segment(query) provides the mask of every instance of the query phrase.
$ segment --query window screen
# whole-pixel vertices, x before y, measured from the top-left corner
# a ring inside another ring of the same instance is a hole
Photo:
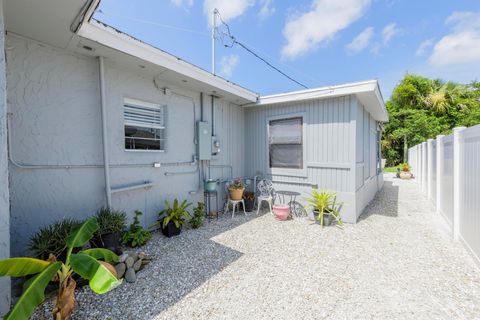
[[[269,150],[270,168],[286,168],[303,169],[303,121],[302,117],[295,117],[286,119],[272,120],[269,123]]]
[[[125,99],[124,104],[124,122],[125,144],[125,149],[130,150],[150,150],[165,151],[165,119],[166,107],[148,103],[144,103],[128,99]]]

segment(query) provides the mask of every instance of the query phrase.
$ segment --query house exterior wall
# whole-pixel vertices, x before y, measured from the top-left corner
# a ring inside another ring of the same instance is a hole
[[[367,204],[372,200],[375,195],[383,186],[383,175],[380,169],[380,146],[378,136],[379,133],[377,129],[378,124],[367,111],[363,105],[356,99],[355,114],[355,127],[356,134],[355,153],[356,157],[355,162],[355,176],[356,212],[357,219],[361,215]]]
[[[9,193],[8,169],[7,150],[7,115],[6,92],[4,41],[4,33],[3,0],[0,0],[0,260],[9,258],[10,254],[10,216]],[[8,311],[10,304],[10,279],[6,277],[0,277],[0,316]]]
[[[329,189],[337,193],[339,199],[343,204],[341,211],[343,221],[350,223],[355,223],[367,204],[371,201],[383,184],[382,174],[377,171],[378,159],[377,123],[354,95],[334,98],[322,99],[278,105],[265,106],[249,108],[246,115],[246,140],[247,144],[246,171],[248,175],[265,176],[273,180],[276,190],[299,191],[302,195],[296,199],[302,203],[313,187]],[[287,117],[298,114],[304,114],[306,154],[306,174],[278,175],[271,171],[268,162],[267,127],[269,119],[273,117]]]
[[[40,227],[65,217],[84,219],[106,204],[103,160],[98,59],[76,54],[8,34],[7,41],[9,47],[7,68],[8,106],[11,116],[11,158],[19,164],[76,165],[96,165],[96,167],[66,169],[62,167],[26,169],[20,168],[10,161],[11,182],[12,238],[12,252],[16,255],[24,253],[29,237]],[[112,207],[124,210],[132,217],[135,209],[144,211],[143,224],[148,226],[156,220],[158,211],[162,209],[164,200],[183,199],[198,201],[203,198],[200,192],[190,195],[189,191],[199,191],[199,172],[196,165],[186,164],[177,166],[176,162],[191,162],[196,152],[194,140],[194,121],[200,120],[200,92],[181,88],[158,82],[156,87],[153,78],[130,72],[106,59],[105,75],[106,91],[108,150],[110,159],[111,187],[116,187],[150,180],[154,185],[149,189],[140,189],[112,194]],[[125,97],[167,105],[167,143],[165,152],[125,151],[124,146],[123,101]],[[231,178],[230,174],[240,176],[244,174],[244,110],[238,106],[217,98],[215,115],[217,136],[221,142],[221,154],[210,164],[232,166],[232,174],[229,168],[211,167],[212,178]],[[211,96],[204,96],[204,121],[211,122]],[[165,86],[171,88],[171,94],[166,95],[158,89]],[[153,168],[153,162],[163,163],[160,168]],[[202,171],[208,176],[208,168]]]
[[[330,189],[336,192],[340,201],[344,203],[341,212],[344,221],[352,223],[356,222],[355,204],[355,180],[352,169],[355,161],[354,147],[355,141],[355,116],[356,100],[352,95],[329,99],[315,100],[278,105],[263,106],[248,108],[246,116],[246,140],[247,144],[246,157],[246,168],[247,174],[252,175],[266,176],[272,179],[276,190],[288,190],[301,192],[303,196],[297,197],[297,201],[304,203],[304,198],[314,187]],[[272,174],[268,162],[267,127],[269,118],[279,116],[288,116],[294,114],[304,114],[306,154],[306,175],[282,175]]]

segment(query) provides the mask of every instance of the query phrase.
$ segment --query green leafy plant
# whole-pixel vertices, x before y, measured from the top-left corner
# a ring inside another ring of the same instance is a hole
[[[103,207],[98,210],[95,216],[96,220],[98,221],[99,227],[95,234],[96,237],[108,234],[123,232],[126,226],[126,214],[124,211],[114,210],[109,208]]]
[[[401,171],[405,172],[409,172],[410,170],[410,165],[407,163],[402,163],[400,166]]]
[[[145,230],[140,223],[139,217],[144,214],[140,211],[136,210],[135,215],[133,219],[133,223],[132,223],[127,231],[123,233],[122,238],[122,243],[131,247],[142,246],[147,243],[149,239],[151,239],[152,235],[149,231]]]
[[[198,202],[197,206],[193,209],[193,215],[189,221],[191,227],[195,229],[198,228],[203,225],[204,218],[205,214],[205,204],[201,202]]]
[[[37,306],[45,300],[44,292],[47,285],[53,280],[59,282],[59,290],[53,312],[53,319],[69,319],[75,308],[75,292],[76,283],[72,275],[76,274],[89,281],[89,286],[95,293],[103,294],[117,287],[122,282],[116,278],[114,267],[109,262],[118,262],[118,256],[106,249],[98,249],[100,248],[82,250],[77,253],[73,253],[74,248],[82,248],[99,228],[97,221],[93,217],[79,226],[66,237],[65,242],[67,249],[67,253],[64,261],[57,261],[55,256],[51,255],[48,260],[44,260],[33,258],[12,258],[0,261],[0,276],[19,277],[33,275],[24,285],[23,293],[3,320],[29,319]]]
[[[35,258],[46,260],[51,254],[57,257],[65,256],[67,248],[65,241],[66,237],[76,228],[81,224],[81,222],[73,219],[64,219],[42,228],[35,234],[31,238],[29,244],[29,249]]]
[[[323,188],[320,192],[316,189],[309,195],[312,197],[304,199],[309,203],[304,207],[308,208],[308,207],[312,208],[314,212],[318,213],[318,217],[320,225],[324,226],[324,216],[328,215],[332,216],[335,220],[337,225],[343,225],[339,211],[340,204],[337,203],[336,199],[337,195]]]
[[[245,187],[245,185],[241,177],[237,177],[229,186],[229,188],[238,190],[240,189],[244,189]]]
[[[187,200],[185,200],[181,203],[176,199],[175,199],[172,206],[166,199],[164,203],[166,208],[159,213],[159,220],[153,226],[161,224],[164,229],[170,222],[174,223],[177,228],[181,228],[184,224],[185,225],[187,220],[189,220],[190,216],[187,210],[188,207],[192,205],[192,203],[187,203]]]

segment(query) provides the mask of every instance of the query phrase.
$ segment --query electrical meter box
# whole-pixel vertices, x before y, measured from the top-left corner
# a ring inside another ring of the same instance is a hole
[[[212,142],[211,133],[212,133],[210,124],[208,122],[198,121],[197,124],[197,152],[199,160],[211,160],[212,154]]]

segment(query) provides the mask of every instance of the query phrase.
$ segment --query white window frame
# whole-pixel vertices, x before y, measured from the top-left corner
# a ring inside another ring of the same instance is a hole
[[[286,176],[290,176],[307,177],[307,148],[306,150],[307,142],[307,129],[306,112],[298,112],[296,113],[290,113],[267,117],[266,120],[266,160],[266,167],[272,175]],[[302,157],[303,163],[302,168],[270,168],[270,158],[269,131],[270,121],[287,119],[292,118],[302,118]]]
[[[124,97],[123,100],[122,111],[123,109],[122,117],[123,115],[123,147],[125,152],[132,152],[139,153],[137,152],[148,153],[165,153],[167,148],[167,130],[166,119],[164,121],[163,127],[165,140],[164,143],[164,148],[159,150],[137,149],[125,149],[125,140],[126,139],[125,132],[125,126],[129,125],[125,119],[125,104],[130,104],[142,107],[150,108],[155,109],[162,109],[163,107],[164,117],[166,118],[167,114],[166,110],[167,106],[157,103],[150,102],[142,100],[135,99],[127,97]]]

